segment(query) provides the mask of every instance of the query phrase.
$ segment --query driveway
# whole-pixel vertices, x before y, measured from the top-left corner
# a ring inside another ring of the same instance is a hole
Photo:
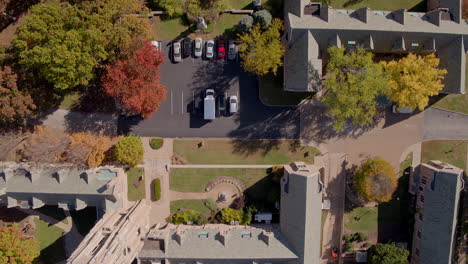
[[[424,140],[433,140],[454,139],[452,140],[461,139],[468,139],[468,115],[465,115],[443,110],[441,109],[431,107],[425,111],[424,126]]]
[[[205,138],[220,137],[262,139],[270,139],[285,138],[296,139],[299,135],[299,112],[296,108],[282,107],[269,107],[262,104],[258,97],[258,83],[256,77],[244,72],[237,61],[217,60],[210,60],[189,57],[184,59],[181,63],[172,63],[168,56],[170,47],[169,43],[163,43],[163,50],[166,55],[166,62],[161,68],[161,83],[167,86],[167,99],[160,108],[151,118],[144,120],[138,117],[119,117],[119,133],[133,133],[143,136],[176,137],[201,137]],[[202,117],[191,114],[194,98],[202,98],[204,91],[209,88],[214,89],[217,95],[225,94],[227,96],[236,95],[239,99],[239,110],[237,114],[220,116],[211,122],[204,121]]]

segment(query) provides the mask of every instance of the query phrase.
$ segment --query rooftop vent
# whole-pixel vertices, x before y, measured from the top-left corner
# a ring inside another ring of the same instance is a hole
[[[206,231],[202,231],[198,233],[198,237],[204,239],[204,238],[208,238],[209,234],[210,233]]]
[[[252,234],[251,231],[242,231],[241,236],[241,238],[252,238]]]

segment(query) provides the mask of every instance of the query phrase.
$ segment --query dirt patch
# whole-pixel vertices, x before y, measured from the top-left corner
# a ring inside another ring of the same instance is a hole
[[[19,227],[23,232],[23,237],[28,238],[35,237],[35,224],[34,220],[36,217],[22,212],[14,208],[0,207],[0,227],[4,226],[8,226],[13,223],[17,223]]]
[[[171,160],[172,164],[177,165],[184,165],[188,163],[187,159],[181,155],[177,154],[174,154],[171,158]]]

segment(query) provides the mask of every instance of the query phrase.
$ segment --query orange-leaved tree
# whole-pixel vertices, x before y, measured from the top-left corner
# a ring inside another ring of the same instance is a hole
[[[363,199],[368,201],[383,202],[390,201],[397,184],[397,178],[393,167],[386,161],[378,157],[376,157],[365,161],[354,173],[355,189],[356,193]]]
[[[126,57],[115,62],[115,64],[106,66],[107,73],[101,78],[104,90],[108,95],[117,99],[122,106],[131,111],[140,115],[144,118],[148,118],[159,108],[161,103],[166,100],[166,87],[160,83],[159,72],[160,65],[163,63],[163,54],[159,51],[146,40],[135,40],[136,44],[132,45]]]
[[[38,241],[34,238],[25,238],[22,231],[16,223],[11,226],[0,227],[0,263],[6,263],[27,264],[32,263],[33,260],[38,257],[40,253]]]

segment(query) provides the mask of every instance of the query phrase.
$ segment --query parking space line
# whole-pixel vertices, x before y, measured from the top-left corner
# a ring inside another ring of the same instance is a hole
[[[182,89],[181,103],[181,114],[185,113],[184,112],[184,100],[183,91]]]
[[[173,93],[171,89],[171,115],[173,115]]]

